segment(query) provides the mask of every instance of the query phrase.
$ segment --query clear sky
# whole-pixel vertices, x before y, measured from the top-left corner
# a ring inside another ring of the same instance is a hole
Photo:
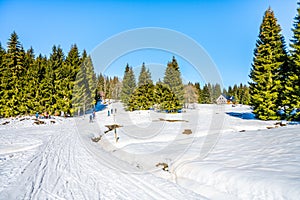
[[[293,23],[293,19],[296,15],[297,0],[198,0],[188,1],[180,0],[128,1],[98,1],[88,0],[62,1],[54,0],[50,1],[0,0],[0,41],[2,46],[6,46],[7,41],[13,31],[16,31],[25,50],[32,46],[37,54],[41,53],[49,56],[53,45],[60,45],[66,54],[69,50],[71,45],[76,43],[80,50],[86,49],[90,53],[95,47],[112,36],[121,32],[137,28],[150,27],[158,27],[170,29],[180,32],[193,39],[204,48],[216,65],[226,87],[238,83],[247,83],[253,57],[253,51],[264,12],[270,5],[274,12],[283,30],[283,34],[288,44],[292,36],[291,28]],[[124,68],[127,62],[134,67],[141,65],[142,61],[147,64],[154,63],[165,66],[168,61],[172,59],[172,54],[156,51],[152,52],[146,51],[132,55],[124,56],[113,64],[120,67],[106,72],[109,75],[117,75],[122,77]],[[200,80],[189,69],[187,62],[179,57],[178,61],[185,80],[195,82]]]

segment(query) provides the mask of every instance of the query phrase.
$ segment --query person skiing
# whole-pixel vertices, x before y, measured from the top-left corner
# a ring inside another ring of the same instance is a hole
[[[39,117],[39,113],[37,111],[35,117],[36,115],[36,119],[40,118]]]

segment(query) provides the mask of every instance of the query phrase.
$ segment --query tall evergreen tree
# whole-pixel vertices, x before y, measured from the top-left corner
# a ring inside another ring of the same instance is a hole
[[[249,105],[250,103],[250,98],[249,87],[247,85],[243,85],[241,90],[241,94],[240,103],[245,105]]]
[[[142,86],[143,85],[149,84],[153,84],[153,81],[151,79],[151,74],[149,70],[150,69],[146,69],[145,64],[144,62],[142,65],[140,74],[138,80],[138,87]]]
[[[105,77],[104,76],[101,72],[97,77],[96,95],[96,98],[97,102],[99,100],[103,100],[105,95],[104,92]]]
[[[62,111],[65,106],[67,102],[63,100],[66,95],[67,97],[67,91],[68,87],[67,87],[65,82],[65,78],[69,72],[68,68],[67,67],[64,62],[65,61],[65,57],[63,51],[60,46],[56,47],[55,44],[52,49],[52,52],[49,59],[47,72],[49,73],[47,77],[48,78],[49,78],[47,85],[47,93],[46,98],[47,96],[48,100],[45,111],[50,113],[53,114],[59,114],[61,110]]]
[[[182,108],[182,104],[179,100],[177,96],[170,90],[169,86],[166,85],[162,83],[157,83],[154,89],[154,103],[156,108],[160,110],[165,110],[168,112],[176,112],[180,109]]]
[[[202,102],[200,103],[207,104],[211,104],[212,102],[211,93],[209,87],[209,85],[207,84],[205,84],[202,91],[202,98],[201,96]]]
[[[78,73],[76,79],[74,83],[72,98],[72,105],[74,112],[75,115],[79,113],[79,115],[81,114],[85,114],[85,111],[90,108],[89,107],[88,99],[92,98],[91,97],[91,94],[89,90],[89,86],[87,76],[87,70],[86,65],[82,64]]]
[[[4,106],[5,101],[3,97],[4,89],[5,91],[5,86],[4,75],[3,75],[5,72],[6,68],[4,64],[4,61],[6,52],[4,48],[2,46],[0,42],[0,117],[3,116]]]
[[[36,58],[35,62],[36,72],[38,76],[38,80],[36,80],[36,81],[38,85],[36,93],[36,97],[35,112],[41,112],[46,109],[47,100],[46,96],[48,95],[43,95],[48,93],[47,89],[48,83],[45,81],[50,80],[50,76],[48,80],[46,77],[50,74],[46,74],[46,71],[48,64],[47,58],[44,56],[44,58],[41,54]]]
[[[215,103],[217,99],[221,94],[221,88],[220,84],[216,83],[218,84],[213,85],[212,88],[212,102]]]
[[[128,63],[127,66],[126,66],[122,83],[121,99],[124,104],[127,105],[129,101],[131,95],[135,89],[136,88],[136,84],[134,72],[133,73],[132,67],[129,67]]]
[[[23,88],[26,95],[26,99],[24,99],[24,106],[26,109],[26,113],[30,114],[34,114],[37,110],[36,110],[38,106],[39,102],[38,102],[40,97],[38,96],[37,96],[39,89],[38,81],[39,77],[39,71],[36,64],[34,52],[33,48],[32,47],[26,52],[25,56],[24,65],[27,70],[24,80],[26,83],[27,87]]]
[[[133,93],[130,97],[128,104],[128,110],[132,111],[135,110],[149,110],[154,104],[154,85],[152,84],[146,84],[139,86]]]
[[[222,94],[227,96],[228,94],[227,90],[225,89],[227,88],[223,88]]]
[[[80,54],[76,44],[75,44],[73,45],[72,45],[65,60],[61,68],[66,72],[61,75],[62,76],[57,76],[57,80],[60,85],[61,89],[58,94],[60,95],[60,100],[61,100],[58,104],[58,111],[63,111],[69,114],[73,114],[75,111],[73,107],[72,106],[72,96],[75,80],[76,82],[77,75],[82,65],[82,59],[80,58]]]
[[[292,30],[293,32],[293,38],[291,41],[291,51],[290,68],[286,69],[286,76],[284,76],[284,77],[286,81],[285,87],[283,91],[283,105],[289,106],[286,109],[287,114],[289,115],[293,109],[298,108],[300,108],[300,2],[298,2],[297,14],[295,18],[294,19],[294,25]],[[290,117],[294,119],[300,120],[300,113]]]
[[[88,101],[87,103],[91,106],[93,106],[96,102],[96,73],[95,75],[94,67],[92,61],[91,56],[85,56],[86,53],[84,49],[83,57],[84,59],[82,65],[85,65],[86,71],[86,76],[88,83],[88,87],[90,93],[89,96]]]
[[[196,102],[201,103],[202,103],[202,91],[200,85],[200,83],[196,82],[195,85],[196,91],[197,89],[198,97],[198,101]]]
[[[172,92],[176,95],[178,100],[183,104],[184,100],[184,86],[182,82],[181,75],[178,64],[174,56],[173,57],[172,62],[167,63],[167,67],[165,72],[164,81],[163,79],[164,84],[168,86]]]
[[[256,47],[254,53],[254,58],[250,75],[252,82],[249,83],[250,85],[251,103],[254,107],[253,113],[260,119],[265,120],[274,120],[279,118],[276,113],[280,104],[279,99],[279,93],[281,89],[280,70],[284,65],[287,59],[287,54],[285,50],[285,45],[283,36],[281,34],[281,29],[274,15],[274,13],[270,8],[265,12],[262,23],[260,27],[259,37],[256,43]]]
[[[26,110],[25,110],[23,102],[21,102],[25,100],[24,88],[25,88],[24,78],[26,71],[24,64],[24,59],[25,53],[19,41],[17,34],[13,32],[7,44],[7,52],[4,57],[3,65],[2,82],[2,89],[0,94],[2,97],[2,102],[1,102],[3,110],[1,114],[6,117],[19,115],[20,114],[25,114]]]

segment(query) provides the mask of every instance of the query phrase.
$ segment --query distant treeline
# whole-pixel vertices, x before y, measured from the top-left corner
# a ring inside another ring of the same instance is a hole
[[[7,44],[7,51],[0,45],[0,116],[6,117],[29,114],[33,114],[37,112],[47,112],[52,115],[59,115],[63,113],[71,115],[79,108],[90,107],[94,102],[96,92],[95,89],[96,78],[90,56],[88,56],[85,50],[80,54],[76,45],[72,45],[67,55],[65,56],[62,49],[58,46],[53,46],[52,52],[48,58],[40,54],[36,57],[32,48],[25,51],[18,38],[17,34],[13,32]]]
[[[168,62],[162,82],[160,79],[155,85],[153,82],[150,71],[145,67],[145,63],[142,64],[140,73],[138,78],[138,82],[136,83],[135,75],[131,67],[128,64],[125,69],[120,97],[125,106],[129,110],[147,110],[151,108],[162,110],[166,110],[169,112],[176,112],[186,105],[193,103],[211,104],[216,102],[217,98],[222,94],[225,96],[234,96],[234,103],[249,104],[250,100],[249,90],[248,86],[242,84],[228,87],[228,89],[221,89],[220,84],[212,84],[208,83],[201,87],[199,83],[189,83],[185,85],[182,82],[179,66],[175,57],[173,57],[172,61]]]

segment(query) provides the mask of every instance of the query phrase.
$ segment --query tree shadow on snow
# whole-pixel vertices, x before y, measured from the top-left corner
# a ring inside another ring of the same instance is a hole
[[[254,114],[250,112],[245,113],[231,112],[226,112],[226,114],[230,116],[235,117],[242,119],[248,120],[252,120],[256,119]]]

